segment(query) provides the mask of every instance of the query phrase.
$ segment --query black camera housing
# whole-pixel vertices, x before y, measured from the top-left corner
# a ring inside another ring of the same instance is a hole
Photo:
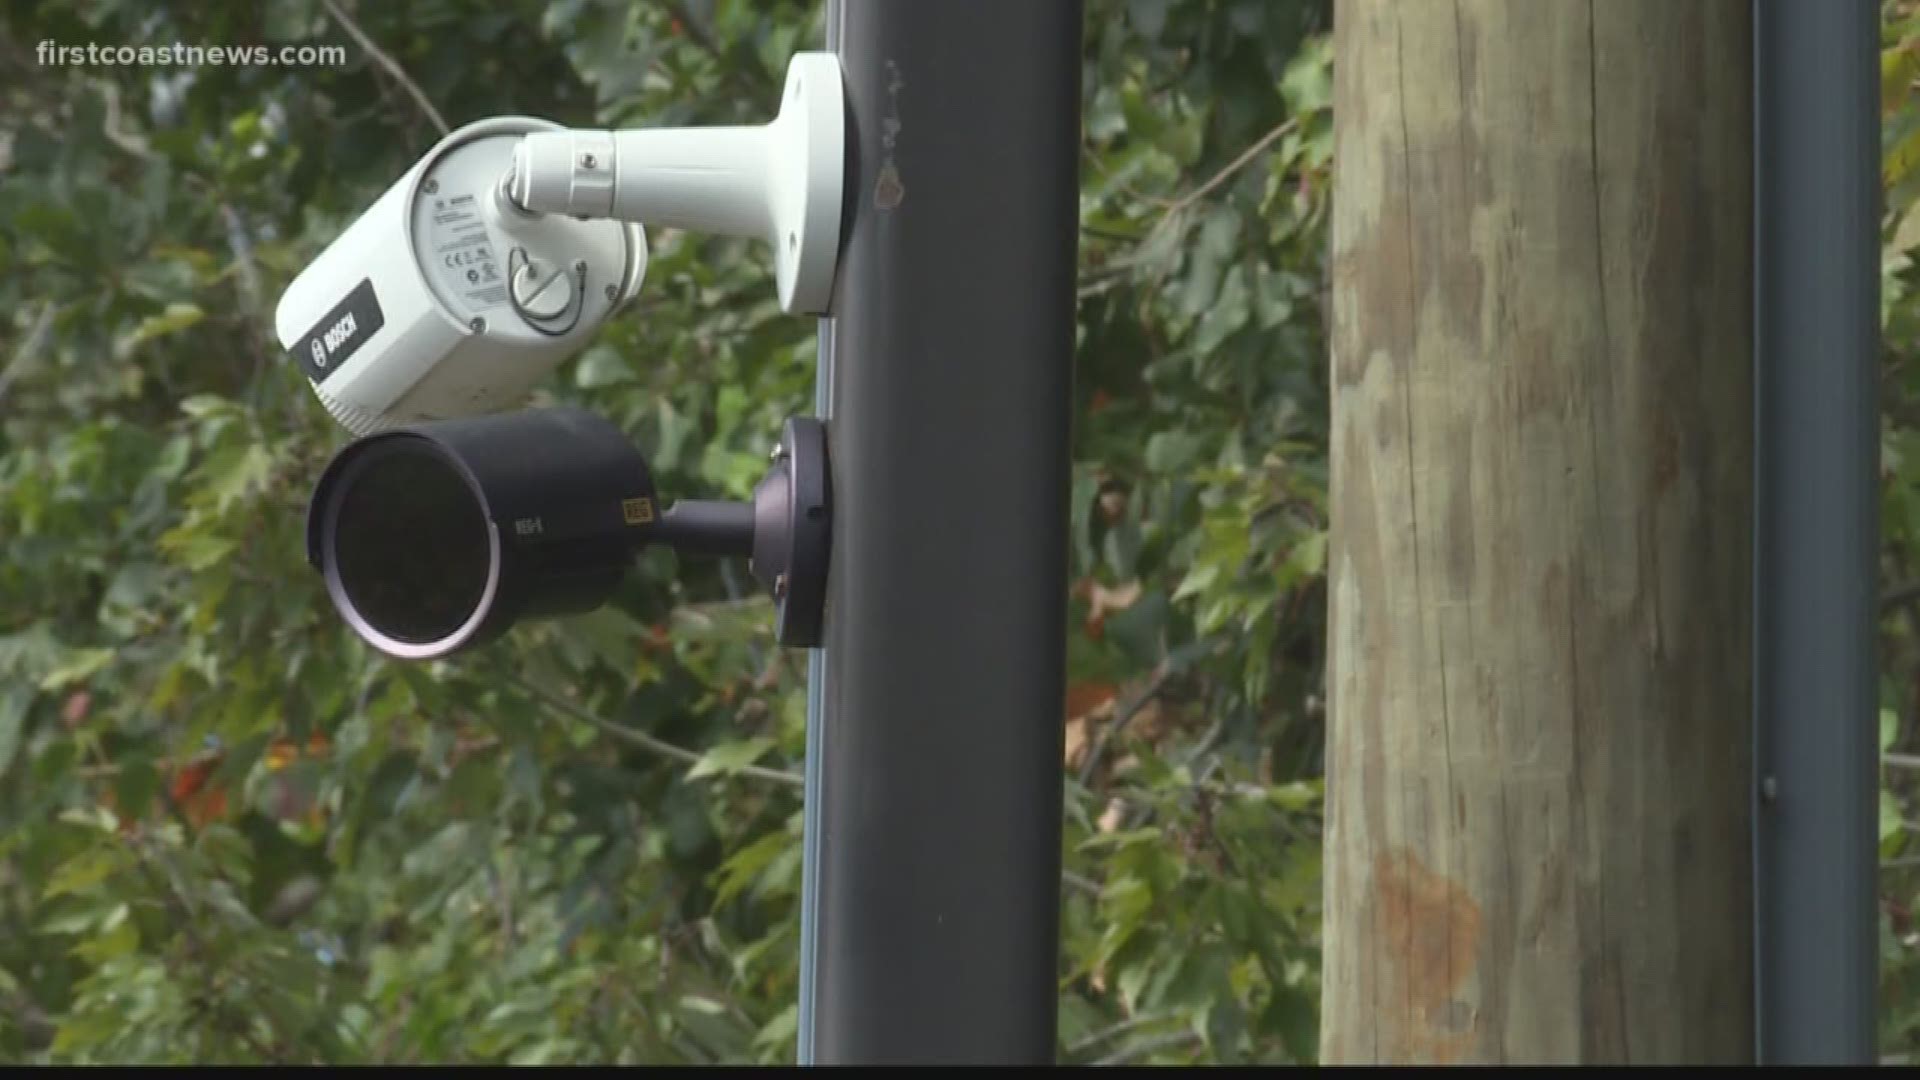
[[[776,637],[782,644],[809,648],[820,641],[829,548],[831,506],[824,424],[812,419],[791,419],[752,503],[683,502],[662,510],[645,457],[618,428],[590,411],[555,407],[420,423],[368,435],[345,447],[322,472],[309,503],[306,551],[338,611],[359,636],[386,654],[413,661],[443,657],[494,639],[520,620],[586,612],[603,604],[617,587],[639,547],[660,542],[687,552],[745,556],[777,605]]]

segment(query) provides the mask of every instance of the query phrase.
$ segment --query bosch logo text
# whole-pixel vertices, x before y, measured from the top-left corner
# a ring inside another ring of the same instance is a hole
[[[329,355],[339,351],[340,347],[351,339],[356,329],[353,312],[349,312],[323,334],[323,340]]]

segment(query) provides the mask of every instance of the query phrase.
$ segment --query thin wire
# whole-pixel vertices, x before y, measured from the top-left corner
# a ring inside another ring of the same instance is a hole
[[[809,651],[806,729],[803,768],[803,846],[800,959],[797,1040],[797,1061],[802,1067],[815,1064],[815,1003],[817,998],[819,921],[821,909],[821,856],[822,836],[821,805],[824,789],[824,747],[828,717],[826,706],[827,654],[824,644]],[[830,315],[817,321],[814,413],[831,427],[833,390],[834,324]],[[827,0],[825,14],[826,51],[837,54],[846,12],[841,0]]]

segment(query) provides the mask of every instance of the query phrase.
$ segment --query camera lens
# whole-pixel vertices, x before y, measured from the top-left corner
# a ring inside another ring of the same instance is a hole
[[[403,437],[366,456],[340,482],[330,517],[334,585],[344,594],[346,611],[374,632],[403,645],[423,646],[443,641],[458,633],[482,606],[493,578],[497,544],[478,496],[457,467],[425,440]]]
[[[556,408],[431,421],[365,436],[339,452],[324,471],[308,504],[307,559],[322,575],[331,601],[353,630],[376,648],[399,659],[436,659],[483,644],[524,620],[588,611],[607,601],[659,517],[646,460],[615,425],[583,410]]]

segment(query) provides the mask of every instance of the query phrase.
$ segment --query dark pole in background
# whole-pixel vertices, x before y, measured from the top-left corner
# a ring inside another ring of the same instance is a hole
[[[1877,669],[1879,216],[1878,5],[1874,0],[1760,0],[1755,10],[1756,408],[1756,930],[1759,1060],[1765,1064],[1871,1064],[1876,1054],[1877,872]]]
[[[823,329],[835,511],[823,678],[811,746],[800,1059],[807,1063],[1052,1062],[1057,994],[1070,407],[1077,228],[1081,5],[1060,0],[840,0],[829,7],[829,44],[841,56],[850,113],[846,229],[831,326]]]

